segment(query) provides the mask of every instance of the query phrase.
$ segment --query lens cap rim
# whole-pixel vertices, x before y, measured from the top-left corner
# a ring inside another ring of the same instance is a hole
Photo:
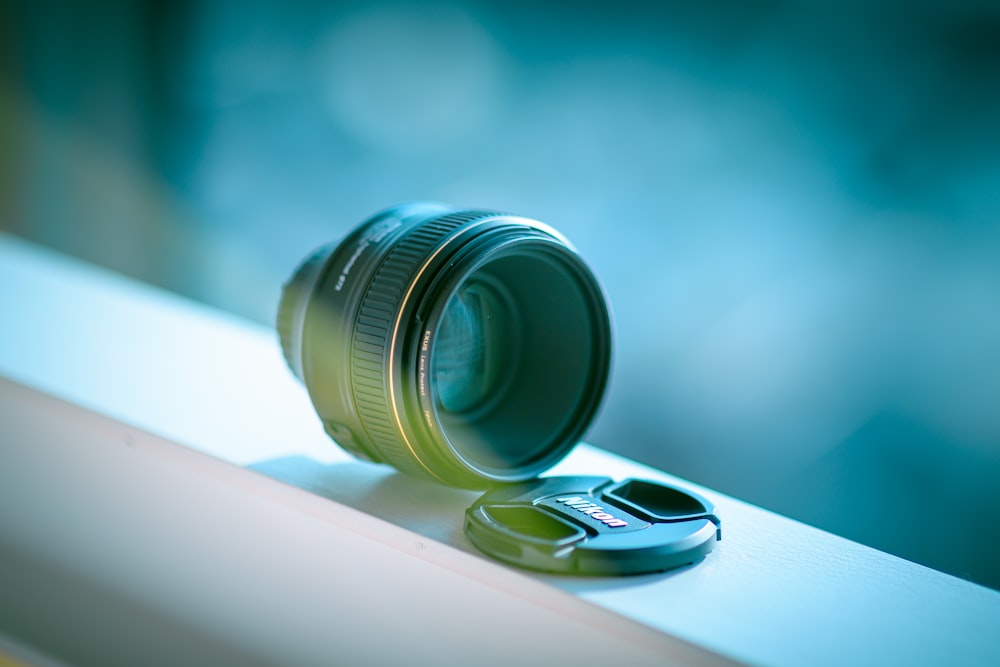
[[[553,476],[536,478],[525,482],[497,485],[487,491],[466,510],[464,532],[472,544],[485,554],[518,567],[548,573],[588,576],[616,576],[660,572],[695,563],[711,552],[721,537],[721,522],[713,504],[697,493],[672,484],[641,478],[629,478],[616,482],[609,477],[587,476]],[[674,514],[663,507],[645,507],[633,501],[625,502],[615,493],[633,483],[643,484],[646,494],[658,487],[680,508],[688,510],[696,507],[702,511],[686,511]],[[503,514],[518,516],[519,526],[511,526]],[[534,517],[531,526],[523,524],[528,517]],[[572,526],[575,530],[565,530],[561,524]],[[552,522],[550,532],[545,527],[546,522]]]

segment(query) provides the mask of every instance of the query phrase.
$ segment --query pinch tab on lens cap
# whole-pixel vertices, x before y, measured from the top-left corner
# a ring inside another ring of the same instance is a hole
[[[712,504],[698,494],[670,485],[646,480],[628,479],[618,483],[606,477],[577,476],[540,478],[521,483],[496,486],[484,494],[466,512],[465,531],[471,542],[484,553],[517,566],[548,572],[581,575],[623,575],[662,571],[697,562],[710,552],[721,537],[721,524]]]

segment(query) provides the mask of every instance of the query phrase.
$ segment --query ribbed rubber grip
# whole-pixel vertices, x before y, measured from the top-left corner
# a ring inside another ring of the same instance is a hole
[[[425,474],[430,472],[417,464],[411,453],[404,451],[398,432],[394,427],[387,382],[390,373],[389,360],[393,325],[405,295],[420,268],[439,245],[458,228],[473,221],[499,215],[490,211],[461,211],[430,220],[405,235],[385,259],[375,274],[361,304],[355,326],[352,344],[352,380],[355,403],[361,421],[372,443],[382,456],[400,468]]]

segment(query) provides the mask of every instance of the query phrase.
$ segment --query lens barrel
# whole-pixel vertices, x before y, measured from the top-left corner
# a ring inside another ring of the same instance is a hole
[[[388,463],[405,472],[455,486],[477,488],[534,478],[566,455],[590,425],[604,393],[611,363],[612,331],[608,305],[598,281],[564,236],[538,221],[491,211],[455,209],[436,203],[411,203],[388,209],[362,223],[338,243],[325,246],[306,259],[283,289],[277,324],[286,361],[305,386],[329,436],[358,458]]]

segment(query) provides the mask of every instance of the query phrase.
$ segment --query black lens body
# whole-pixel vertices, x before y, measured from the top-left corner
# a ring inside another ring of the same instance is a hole
[[[454,486],[476,488],[533,478],[565,456],[590,425],[604,393],[611,363],[611,323],[604,292],[588,268],[562,235],[536,221],[489,211],[459,210],[432,203],[412,203],[389,209],[362,223],[340,242],[320,249],[300,266],[283,291],[278,324],[285,359],[305,386],[329,436],[356,457],[391,464],[403,471]]]

